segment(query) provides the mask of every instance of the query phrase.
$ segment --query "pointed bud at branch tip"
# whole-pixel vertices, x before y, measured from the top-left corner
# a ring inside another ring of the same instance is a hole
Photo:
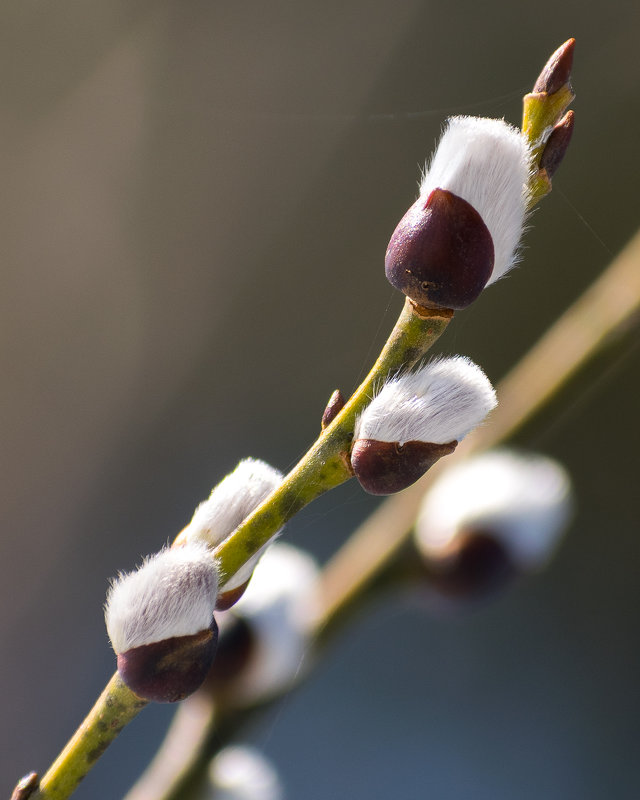
[[[533,88],[533,93],[541,93],[554,94],[564,86],[570,83],[571,72],[575,47],[575,39],[571,38],[558,48],[549,59],[539,76]]]
[[[568,111],[559,123],[553,128],[545,146],[540,161],[540,168],[545,170],[549,178],[553,177],[565,155],[571,140],[574,128],[574,120],[575,116],[573,111]]]
[[[321,425],[323,430],[329,426],[345,405],[345,399],[340,390],[341,389],[336,389],[332,394],[323,413]]]

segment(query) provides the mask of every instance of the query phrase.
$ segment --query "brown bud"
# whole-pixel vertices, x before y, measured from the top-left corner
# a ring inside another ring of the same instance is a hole
[[[385,272],[390,283],[420,305],[429,308],[463,309],[477,298],[491,276],[494,263],[494,247],[491,235],[481,216],[468,202],[447,190],[436,188],[427,199],[420,197],[403,217],[392,235],[385,258]]]
[[[355,474],[364,491],[376,495],[388,495],[405,489],[416,481],[440,458],[453,452],[457,444],[456,440],[442,445],[417,441],[410,441],[401,445],[397,442],[383,442],[371,439],[359,439],[354,444],[351,454],[351,463]]]
[[[554,127],[545,145],[540,161],[540,168],[545,170],[549,179],[554,175],[563,159],[571,140],[574,128],[574,111],[568,111],[566,115]]]
[[[323,430],[332,422],[345,405],[345,401],[344,397],[339,389],[336,389],[331,396],[324,411],[322,418],[321,426]]]
[[[224,591],[224,585],[219,592],[216,601],[215,609],[218,611],[225,611],[232,607],[243,595],[249,585],[250,579],[240,585],[230,590]]]
[[[558,48],[549,59],[539,76],[533,88],[533,93],[543,93],[552,94],[558,91],[570,81],[575,45],[575,39],[571,38]]]
[[[143,699],[158,702],[175,702],[183,699],[198,689],[204,681],[214,659],[218,636],[217,624],[214,619],[210,628],[190,636],[174,637],[154,643],[133,648],[117,655],[118,670],[123,681],[133,692]]]
[[[11,800],[27,800],[39,787],[39,775],[35,772],[31,772],[22,778],[15,787],[11,796]]]
[[[488,531],[473,530],[467,533],[461,533],[456,537],[454,546],[440,559],[434,560],[430,565],[430,576],[434,587],[440,594],[455,598],[466,599],[482,597],[499,590],[517,574],[517,570],[504,546]]]
[[[255,649],[256,637],[250,624],[242,617],[231,612],[229,616],[225,616],[225,623],[221,628],[214,666],[207,680],[207,685],[215,691],[220,691],[240,674],[246,666]]]

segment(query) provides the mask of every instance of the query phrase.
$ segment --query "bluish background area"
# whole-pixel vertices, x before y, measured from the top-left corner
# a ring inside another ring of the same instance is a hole
[[[0,639],[2,643],[0,789],[6,797],[20,775],[47,767],[87,711],[115,667],[101,613],[108,579],[174,537],[215,483],[247,454],[287,470],[315,437],[325,402],[336,386],[350,392],[371,364],[403,302],[384,279],[383,260],[388,237],[416,193],[418,174],[448,114],[467,113],[520,119],[520,101],[553,49],[575,35],[576,135],[551,195],[533,215],[522,266],[453,321],[440,350],[468,354],[497,381],[624,244],[637,228],[640,8],[636,2],[424,2],[420,0],[342,0],[338,2],[111,2],[100,6],[67,0],[46,4],[11,0],[0,9],[0,240],[1,262]],[[291,798],[535,800],[631,800],[640,796],[640,597],[637,504],[639,350],[626,348],[598,361],[518,442],[561,458],[574,478],[579,508],[566,542],[549,569],[472,614],[434,620],[415,598],[390,600],[343,635],[310,680],[250,733],[277,764]],[[76,794],[79,799],[118,799],[134,781],[162,737],[172,709],[148,708],[117,740]],[[287,537],[326,559],[377,503],[350,483],[308,509],[288,527]]]

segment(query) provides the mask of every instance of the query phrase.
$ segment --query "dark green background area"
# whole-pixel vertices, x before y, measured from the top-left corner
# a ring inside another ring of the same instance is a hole
[[[520,101],[550,53],[569,36],[576,36],[576,134],[553,191],[531,218],[522,266],[453,321],[440,350],[470,355],[496,382],[632,235],[637,224],[640,8],[636,2],[443,3],[396,0],[324,2],[115,2],[99,5],[61,0],[55,3],[7,2],[0,11],[1,355],[0,637],[2,642],[0,780],[5,797],[21,773],[47,768],[115,668],[101,614],[108,578],[173,537],[218,480],[247,454],[288,469],[316,435],[325,401],[337,386],[348,393],[366,372],[403,302],[384,279],[383,255],[393,227],[415,196],[418,174],[448,114],[467,113],[520,119]],[[310,682],[252,732],[252,740],[274,759],[293,800],[332,798],[473,800],[629,800],[640,796],[638,749],[640,737],[640,550],[637,518],[638,350],[626,348],[602,359],[518,440],[562,459],[574,478],[579,507],[568,538],[550,568],[479,611],[456,619],[433,619],[416,597],[384,604],[345,635]],[[76,796],[104,800],[121,797],[156,747],[171,709],[147,709],[113,746]],[[376,503],[350,483],[308,509],[288,527],[287,537],[326,559]]]

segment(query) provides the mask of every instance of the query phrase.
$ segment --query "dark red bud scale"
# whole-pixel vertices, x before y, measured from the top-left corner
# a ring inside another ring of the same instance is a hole
[[[232,607],[243,595],[249,585],[250,579],[237,587],[226,591],[225,591],[223,586],[217,597],[215,608],[218,611],[225,611]]]
[[[351,454],[351,463],[356,477],[364,490],[373,495],[388,495],[405,489],[416,481],[443,456],[453,453],[457,445],[456,441],[443,444],[428,443],[417,441],[410,441],[401,445],[397,442],[383,442],[371,439],[358,439],[353,446]]]
[[[437,188],[431,192],[427,199],[420,197],[402,218],[391,237],[385,259],[385,272],[390,283],[419,305],[429,308],[463,309],[474,301],[479,295],[491,276],[494,263],[494,247],[491,235],[481,216],[470,203],[445,189]]]
[[[255,650],[256,636],[252,627],[246,619],[232,612],[225,619],[225,623],[220,633],[214,668],[210,672],[207,682],[207,686],[215,691],[221,690],[240,675],[247,665]]]
[[[456,546],[441,559],[432,563],[430,573],[432,584],[440,593],[447,596],[467,599],[485,596],[497,591],[517,575],[517,570],[505,548],[492,533],[474,530],[467,533],[461,533],[456,539]]]
[[[175,702],[183,699],[197,690],[202,684],[213,662],[216,650],[218,635],[218,627],[214,620],[210,628],[194,635],[171,638],[157,642],[133,648],[118,655],[117,660],[118,671],[125,684],[137,695],[146,700],[158,702]]]
[[[575,39],[571,38],[558,48],[549,59],[539,76],[534,86],[533,92],[552,94],[558,91],[570,81],[575,45]]]
[[[322,418],[321,426],[323,430],[332,422],[345,405],[345,401],[344,397],[339,389],[336,389],[331,396],[324,411]]]
[[[574,111],[568,111],[566,115],[554,127],[546,143],[540,159],[540,168],[545,170],[547,174],[550,178],[554,175],[565,155],[572,137],[574,126]]]

